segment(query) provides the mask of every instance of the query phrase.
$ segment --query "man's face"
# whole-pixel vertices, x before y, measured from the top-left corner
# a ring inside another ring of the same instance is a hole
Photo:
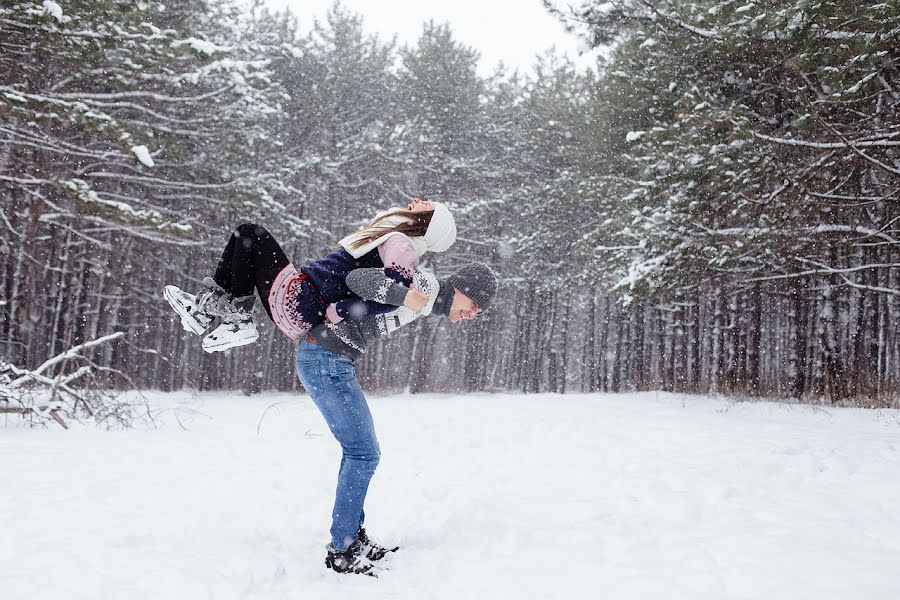
[[[452,322],[458,322],[464,320],[470,320],[474,319],[482,312],[476,303],[458,289],[454,288],[454,292],[453,299],[450,310],[449,319]]]

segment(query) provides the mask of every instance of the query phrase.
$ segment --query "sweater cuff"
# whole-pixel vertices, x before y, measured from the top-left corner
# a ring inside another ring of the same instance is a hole
[[[334,323],[339,323],[344,319],[338,313],[336,303],[330,303],[326,310],[326,316],[329,322]]]
[[[399,283],[392,283],[388,289],[383,303],[396,306],[403,306],[405,301],[406,295],[409,291],[409,288]]]

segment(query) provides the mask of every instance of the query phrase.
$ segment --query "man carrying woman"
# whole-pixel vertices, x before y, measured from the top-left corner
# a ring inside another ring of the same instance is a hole
[[[204,279],[205,289],[193,296],[174,286],[165,286],[164,295],[188,331],[203,335],[219,316],[222,322],[206,334],[201,345],[208,353],[251,343],[259,337],[251,315],[256,290],[269,317],[289,339],[300,342],[295,366],[299,378],[343,450],[332,516],[331,541],[326,548],[325,565],[337,572],[376,575],[378,568],[373,563],[398,548],[382,547],[367,536],[364,527],[364,504],[370,482],[381,456],[371,413],[356,376],[355,362],[371,343],[424,315],[444,316],[454,323],[475,318],[490,306],[497,291],[497,277],[485,263],[467,263],[443,281],[419,268],[419,259],[426,251],[443,252],[456,240],[456,227],[452,216],[444,205],[415,198],[403,209],[392,209],[378,215],[367,227],[339,241],[341,249],[296,270],[269,232],[257,224],[240,225],[228,241],[214,277]]]
[[[213,277],[204,278],[204,288],[196,294],[188,294],[172,284],[164,288],[164,297],[179,315],[185,330],[203,336],[202,346],[205,351],[214,352],[252,343],[259,338],[252,316],[256,290],[267,314],[281,331],[294,342],[301,340],[311,328],[325,320],[327,306],[355,297],[345,283],[346,274],[358,267],[388,268],[398,280],[409,281],[425,251],[441,252],[450,247],[456,239],[456,223],[445,205],[415,198],[404,208],[395,208],[379,214],[368,226],[339,241],[341,248],[320,260],[305,264],[298,270],[288,259],[279,245],[264,227],[249,223],[239,226],[229,239]],[[375,302],[354,305],[356,313],[339,315],[333,312],[332,317],[359,318],[395,309]],[[218,316],[221,324],[206,333]]]

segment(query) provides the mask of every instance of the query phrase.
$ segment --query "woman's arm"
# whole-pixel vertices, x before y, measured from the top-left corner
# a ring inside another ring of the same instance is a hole
[[[413,247],[411,240],[406,235],[398,234],[391,236],[379,245],[378,249],[380,257],[385,268],[394,271],[401,281],[409,285],[412,281],[414,273],[420,264],[420,260]]]
[[[404,305],[415,270],[419,264],[419,259],[409,238],[401,234],[390,236],[377,247],[384,269],[357,269],[348,274],[346,281],[349,288],[363,300],[349,299],[339,301],[329,306],[326,312],[327,319],[333,323],[346,319],[359,319],[392,311],[398,306]],[[408,307],[414,310],[421,310],[427,301],[427,296],[423,302],[417,295],[412,294]],[[358,271],[374,271],[368,275],[357,274],[351,283],[351,276]],[[396,288],[391,288],[391,284],[397,284]]]
[[[381,314],[395,310],[400,305],[416,311],[422,310],[428,302],[429,297],[421,291],[408,287],[405,282],[392,268],[357,268],[348,274],[345,280],[349,289],[361,298],[359,299],[348,299],[339,301],[329,306],[327,312],[328,320],[333,323],[346,319],[360,319],[376,314]]]

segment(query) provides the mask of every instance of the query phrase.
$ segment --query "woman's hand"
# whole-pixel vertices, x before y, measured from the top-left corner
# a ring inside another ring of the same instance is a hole
[[[412,287],[411,287],[407,293],[404,300],[404,306],[414,311],[419,312],[426,306],[429,300],[429,296],[426,294]]]
[[[335,324],[340,322],[344,319],[337,313],[337,303],[332,303],[326,308],[325,319],[326,323]]]

